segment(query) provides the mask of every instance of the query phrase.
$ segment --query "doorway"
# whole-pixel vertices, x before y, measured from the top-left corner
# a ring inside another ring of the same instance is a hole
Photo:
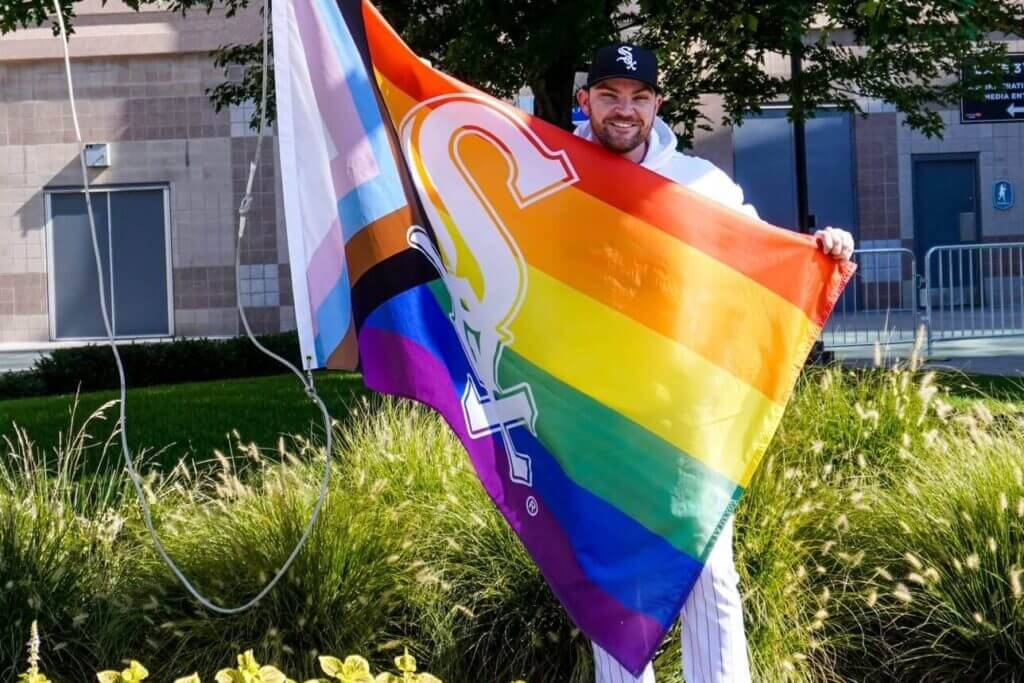
[[[113,188],[90,192],[97,234],[106,303],[115,336],[125,338],[169,336],[172,332],[172,312],[167,187]],[[51,338],[61,340],[102,338],[106,336],[100,305],[100,291],[84,193],[80,189],[51,191],[46,194],[50,327]]]
[[[775,225],[792,229],[797,229],[796,179],[793,132],[787,108],[765,108],[761,114],[749,116],[733,131],[735,180],[743,189],[746,202],[753,205],[762,219]],[[806,135],[809,211],[815,217],[817,229],[832,226],[848,230],[856,237],[858,233],[854,168],[854,152],[852,119],[850,113],[824,108],[806,122]]]
[[[915,255],[921,272],[926,272],[926,258],[930,249],[936,246],[972,244],[980,242],[981,220],[978,201],[979,193],[978,160],[976,153],[958,154],[914,155],[912,162]],[[932,280],[929,284],[930,296],[935,297],[940,287],[946,291],[942,294],[951,303],[971,303],[981,291],[975,285],[980,272],[977,253],[946,252],[932,257]],[[938,273],[940,256],[942,274],[940,283]]]

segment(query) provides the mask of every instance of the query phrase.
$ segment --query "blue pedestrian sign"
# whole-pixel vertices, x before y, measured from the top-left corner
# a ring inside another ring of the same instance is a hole
[[[993,204],[996,209],[1003,210],[1009,210],[1014,206],[1015,200],[1013,184],[1008,180],[999,180],[994,183],[993,188]]]

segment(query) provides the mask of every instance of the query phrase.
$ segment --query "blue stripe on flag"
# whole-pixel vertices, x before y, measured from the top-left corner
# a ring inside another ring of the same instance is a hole
[[[391,179],[378,174],[378,176],[357,186],[339,200],[338,207],[343,240],[346,244],[356,234],[371,223],[407,205],[404,193],[396,196]],[[394,167],[387,164],[393,171]]]
[[[524,428],[515,430],[515,443],[520,450],[531,456],[534,470],[534,487],[570,539],[577,560],[592,581],[629,608],[647,614],[667,627],[673,623],[681,607],[677,598],[698,578],[702,565],[610,504],[572,481],[545,447]],[[441,308],[428,285],[424,284],[398,294],[375,309],[365,321],[364,325],[400,334],[421,345],[445,363],[460,397],[470,368],[461,345],[456,338],[451,322]]]
[[[314,342],[318,365],[324,367],[329,356],[340,344],[348,330],[350,321],[350,298],[351,290],[347,268],[342,268],[338,281],[318,307],[315,313],[317,332]]]
[[[361,185],[339,200],[339,213],[344,237],[346,241],[372,222],[406,205],[407,200],[399,178],[379,107],[361,56],[344,21],[336,4],[323,0],[316,0],[318,13],[331,38],[339,58],[343,74],[375,158],[380,174],[377,178]]]

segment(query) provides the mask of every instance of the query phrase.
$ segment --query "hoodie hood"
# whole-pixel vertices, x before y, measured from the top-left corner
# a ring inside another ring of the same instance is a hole
[[[660,117],[656,118],[649,137],[649,147],[641,165],[652,170],[657,170],[666,166],[672,159],[676,152],[677,137],[668,125]],[[587,121],[578,125],[574,131],[575,135],[594,142],[598,142],[594,135],[590,122]]]

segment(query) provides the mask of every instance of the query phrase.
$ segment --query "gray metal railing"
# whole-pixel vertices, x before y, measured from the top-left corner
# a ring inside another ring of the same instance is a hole
[[[835,348],[881,344],[913,343],[921,320],[917,299],[919,284],[916,260],[913,251],[907,248],[857,249],[852,257],[859,267],[836,306],[821,336],[826,347]]]
[[[922,292],[926,312],[923,321],[927,327],[929,353],[934,341],[954,339],[975,339],[999,337],[1024,336],[1024,242],[939,246],[930,249],[925,256],[925,286]]]

